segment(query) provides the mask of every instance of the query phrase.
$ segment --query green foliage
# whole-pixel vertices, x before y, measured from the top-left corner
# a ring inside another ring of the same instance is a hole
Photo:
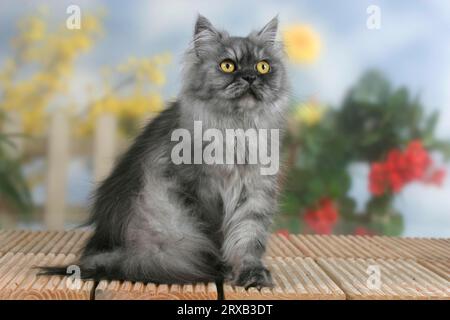
[[[15,147],[11,140],[11,136],[1,133],[0,134],[0,197],[1,201],[0,204],[24,214],[30,213],[33,207],[31,195],[28,186],[21,170],[21,164],[19,160],[11,156],[11,148]],[[4,118],[4,113],[0,112],[0,116]]]
[[[436,111],[427,115],[418,97],[413,97],[406,88],[394,88],[384,76],[376,71],[367,71],[348,92],[339,107],[329,109],[320,122],[313,126],[299,125],[296,130],[290,130],[286,138],[284,151],[288,165],[282,200],[281,212],[286,214],[277,221],[276,226],[295,232],[303,230],[302,217],[307,209],[313,207],[322,198],[327,197],[333,199],[337,205],[340,215],[339,223],[333,230],[337,233],[352,233],[357,226],[363,226],[377,234],[400,235],[403,229],[403,220],[401,214],[392,208],[393,196],[373,197],[369,200],[363,212],[356,212],[354,202],[348,195],[352,183],[348,168],[351,163],[370,163],[384,159],[388,152],[394,148],[402,148],[414,139],[420,139],[428,151],[439,151],[450,160],[450,144],[435,137],[435,129],[440,114]],[[297,226],[293,221],[300,221]]]
[[[391,149],[403,146],[413,139],[421,139],[427,149],[445,151],[449,144],[438,140],[433,136],[439,115],[437,111],[427,115],[418,97],[412,97],[407,88],[392,89],[387,79],[375,71],[369,71],[363,75],[358,84],[350,89],[336,115],[336,129],[346,139],[353,150],[352,160],[359,161],[376,161],[382,158]]]

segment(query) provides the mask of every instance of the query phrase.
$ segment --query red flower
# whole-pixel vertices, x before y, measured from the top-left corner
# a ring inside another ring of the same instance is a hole
[[[369,235],[374,235],[374,233],[368,229],[364,227],[360,226],[358,227],[356,227],[354,231],[354,235],[362,236]]]
[[[384,162],[376,162],[371,165],[371,169],[369,175],[369,189],[372,194],[376,196],[380,196],[389,190],[395,193],[400,192],[407,183],[420,180],[438,185],[441,185],[445,176],[445,171],[442,169],[433,171],[430,177],[429,173],[433,164],[432,159],[419,140],[415,140],[410,142],[403,153],[400,150],[394,149],[389,152]]]
[[[405,182],[399,172],[391,171],[393,172],[389,172],[388,181],[389,179],[390,186],[393,192],[396,193],[400,192],[403,187],[405,183]]]
[[[276,231],[276,234],[278,234],[287,238],[289,235],[289,231],[286,229],[280,229]]]
[[[432,172],[430,176],[425,179],[424,182],[432,184],[439,186],[442,186],[443,183],[446,175],[446,173],[445,169],[441,169],[438,169]]]
[[[381,163],[373,163],[371,166],[371,170],[369,176],[369,189],[371,193],[377,196],[381,195],[385,192],[386,184],[386,170],[385,166]]]
[[[413,140],[415,141],[410,142],[406,149],[404,154],[405,160],[408,164],[407,170],[405,173],[405,178],[409,181],[416,179],[422,179],[427,170],[432,164],[432,160],[428,153],[423,147],[422,143],[417,140]]]
[[[386,168],[387,174],[387,179],[391,188],[393,192],[397,193],[401,190],[406,182],[404,173],[408,170],[408,164],[405,158],[399,150],[394,149],[389,152],[387,158],[386,162],[383,164]]]
[[[331,234],[332,230],[338,219],[339,214],[332,200],[328,198],[324,198],[319,201],[317,208],[313,209],[308,209],[304,215],[304,219],[309,228],[313,230],[316,234]]]

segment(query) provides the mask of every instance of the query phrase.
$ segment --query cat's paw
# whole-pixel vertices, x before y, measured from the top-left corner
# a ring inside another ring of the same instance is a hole
[[[271,275],[269,270],[262,265],[258,265],[256,266],[246,267],[241,270],[240,271],[235,279],[234,278],[233,284],[237,286],[241,286],[247,289],[251,287],[255,287],[259,289],[263,287],[273,287],[273,283]]]

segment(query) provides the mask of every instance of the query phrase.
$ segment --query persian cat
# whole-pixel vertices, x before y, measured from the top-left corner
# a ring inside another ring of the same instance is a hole
[[[203,131],[210,128],[224,132],[228,129],[257,130],[283,129],[289,90],[282,45],[276,38],[278,22],[276,17],[260,30],[251,32],[247,37],[235,37],[217,29],[202,15],[196,21],[193,40],[185,55],[181,90],[176,100],[147,125],[128,150],[119,160],[108,177],[102,182],[94,193],[89,223],[95,228],[78,262],[82,278],[98,279],[117,279],[161,283],[186,283],[227,280],[236,285],[247,287],[272,286],[271,275],[262,261],[272,219],[277,210],[278,174],[261,174],[261,164],[250,164],[246,157],[243,163],[187,163],[175,164],[172,158],[175,143],[172,136],[175,130],[182,128],[193,133],[195,141],[194,122],[201,123]],[[45,268],[47,273],[66,273],[62,268]],[[253,141],[240,147],[251,148]]]

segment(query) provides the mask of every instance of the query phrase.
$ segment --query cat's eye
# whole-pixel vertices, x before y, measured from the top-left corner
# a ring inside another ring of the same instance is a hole
[[[225,60],[221,62],[220,65],[221,70],[226,73],[231,73],[235,71],[235,63],[230,60]]]
[[[270,70],[270,66],[268,62],[263,60],[257,63],[256,66],[257,71],[261,74],[267,74]]]

